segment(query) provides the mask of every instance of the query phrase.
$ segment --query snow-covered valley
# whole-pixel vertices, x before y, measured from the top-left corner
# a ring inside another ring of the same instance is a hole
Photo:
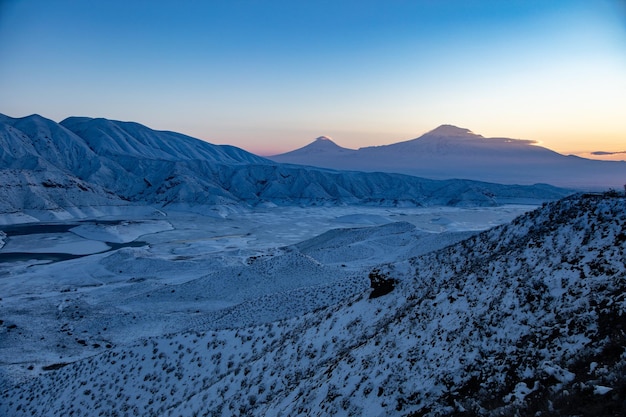
[[[474,415],[534,415],[536,411],[558,415],[621,415],[626,397],[625,367],[626,202],[622,196],[574,196],[530,211],[531,206],[505,206],[494,208],[273,207],[222,212],[154,211],[152,216],[106,218],[74,224],[67,231],[38,234],[33,249],[93,254],[66,261],[21,261],[0,263],[1,414],[6,415]],[[12,236],[7,229],[2,253],[28,250],[24,235]],[[390,293],[371,299],[370,280],[390,284]],[[140,242],[139,246],[109,250],[97,244]]]
[[[506,206],[495,208],[460,209],[456,208],[404,209],[356,207],[242,209],[224,216],[178,211],[154,210],[151,218],[102,219],[78,222],[5,226],[4,246],[0,251],[0,292],[3,298],[0,311],[5,327],[15,325],[15,330],[3,335],[1,366],[22,371],[32,366],[39,368],[53,362],[74,360],[101,352],[104,346],[135,342],[139,336],[153,336],[190,329],[205,330],[210,328],[239,326],[289,317],[335,302],[367,287],[367,273],[374,265],[408,257],[454,242],[472,233],[510,220],[533,206]],[[317,297],[307,294],[329,286],[337,287],[347,283],[354,284],[343,292]],[[297,303],[286,304],[282,299],[297,294],[303,298]]]

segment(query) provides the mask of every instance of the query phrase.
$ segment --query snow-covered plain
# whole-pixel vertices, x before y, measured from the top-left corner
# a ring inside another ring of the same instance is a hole
[[[495,208],[462,209],[445,207],[422,208],[330,207],[305,208],[287,207],[244,209],[218,215],[207,209],[208,216],[197,212],[144,210],[155,214],[150,218],[139,218],[136,211],[127,215],[67,224],[67,231],[45,233],[46,226],[36,224],[36,233],[26,233],[23,226],[9,228],[0,255],[22,253],[21,259],[5,258],[0,265],[0,316],[4,322],[1,335],[0,356],[3,378],[36,374],[42,366],[61,361],[66,362],[100,353],[105,347],[136,342],[139,337],[148,337],[186,330],[202,330],[243,326],[296,316],[361,292],[368,286],[367,274],[373,265],[413,256],[450,244],[473,233],[510,220],[534,206],[503,206]],[[45,253],[57,254],[92,255],[56,262],[36,257]],[[115,243],[127,243],[138,242],[137,246],[110,250]],[[302,297],[299,301],[280,301],[295,295]],[[335,288],[332,295],[324,295],[329,286]],[[6,332],[7,325],[16,325],[14,331]]]

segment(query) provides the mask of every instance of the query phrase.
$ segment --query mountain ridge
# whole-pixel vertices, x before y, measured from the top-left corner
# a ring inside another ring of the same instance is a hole
[[[153,159],[177,160],[200,159],[233,163],[268,163],[264,158],[251,154],[246,155],[242,152],[238,158],[224,151],[231,148],[213,144],[182,134],[169,131],[155,131],[135,122],[122,122],[101,118],[71,117],[63,120],[59,124],[86,140],[90,147],[102,155],[149,157]],[[104,138],[110,141],[100,141]]]
[[[348,172],[280,164],[231,146],[216,145],[174,132],[156,131],[134,122],[120,122],[99,118],[68,118],[59,124],[37,115],[18,119],[0,116],[1,170],[6,182],[0,189],[0,213],[20,213],[26,210],[55,210],[61,215],[68,211],[81,212],[76,207],[93,205],[96,200],[103,206],[118,206],[144,204],[189,206],[194,205],[322,204],[445,205],[490,205],[529,200],[535,202],[558,198],[567,195],[569,191],[547,186],[513,187],[469,181],[438,182],[399,174]],[[81,198],[91,192],[98,198]],[[332,146],[331,141],[319,141]]]

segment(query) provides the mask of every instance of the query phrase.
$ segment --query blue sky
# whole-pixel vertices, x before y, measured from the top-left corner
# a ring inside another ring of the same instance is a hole
[[[136,121],[157,129],[175,130],[216,143],[229,143],[263,155],[299,148],[320,135],[329,135],[342,146],[355,148],[410,139],[447,122],[484,135],[532,139],[560,152],[619,151],[626,149],[626,5],[620,0],[402,1],[160,1],[0,0],[0,112],[16,117],[37,113],[58,121],[73,114]]]

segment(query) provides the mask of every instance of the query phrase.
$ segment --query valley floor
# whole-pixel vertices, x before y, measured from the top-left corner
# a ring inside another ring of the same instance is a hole
[[[281,207],[225,211],[206,210],[162,212],[146,210],[92,220],[5,226],[6,236],[0,240],[0,320],[0,376],[4,384],[10,385],[25,378],[37,377],[46,366],[74,361],[136,342],[140,339],[189,330],[197,331],[248,326],[297,316],[366,291],[369,285],[367,275],[373,266],[424,253],[453,243],[474,233],[511,220],[535,206],[514,205],[492,208],[464,208]]]

